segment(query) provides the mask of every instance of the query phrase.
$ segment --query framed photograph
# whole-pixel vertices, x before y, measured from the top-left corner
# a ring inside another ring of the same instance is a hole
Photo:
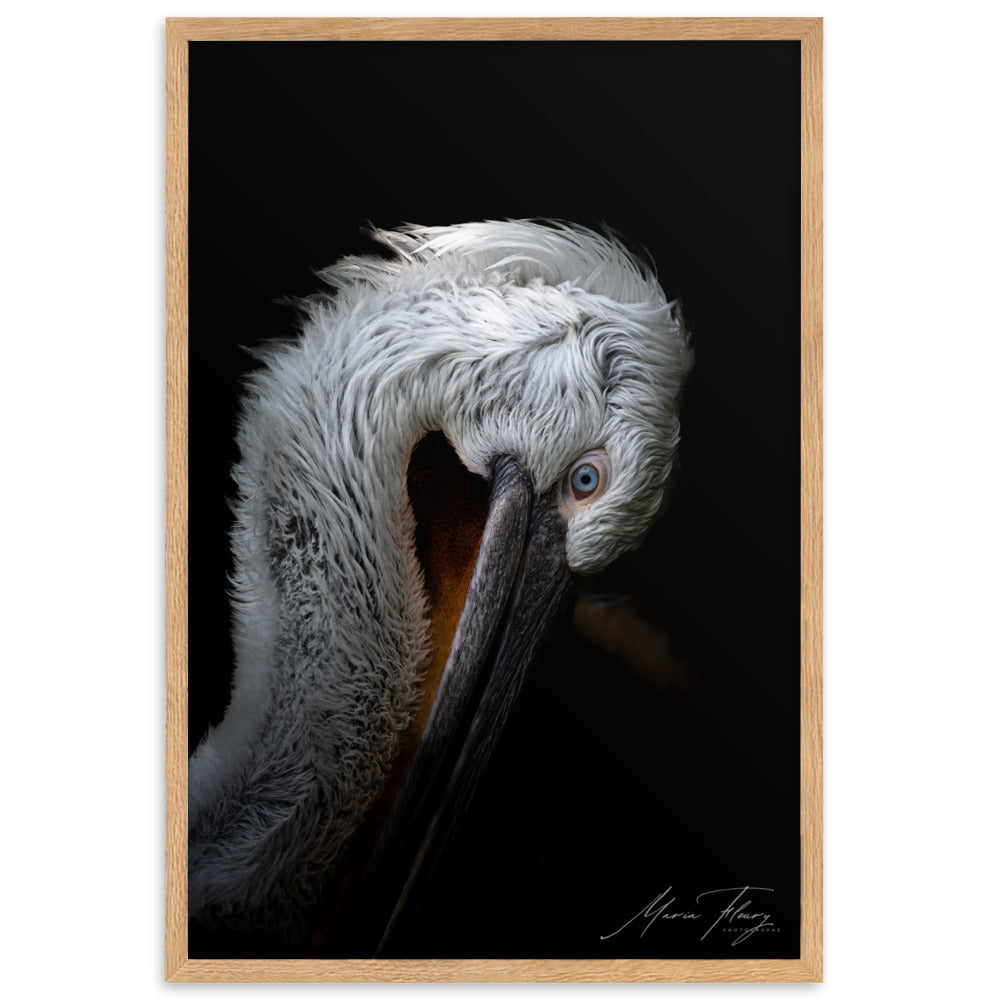
[[[820,19],[170,19],[166,22],[168,405],[166,978],[171,981],[820,981],[822,977],[821,744],[822,552],[822,23]]]

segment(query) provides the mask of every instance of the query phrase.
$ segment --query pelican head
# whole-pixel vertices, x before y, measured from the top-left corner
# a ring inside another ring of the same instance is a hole
[[[341,876],[366,826],[376,829],[364,879],[383,939],[413,885],[441,853],[500,731],[548,619],[558,609],[571,573],[591,574],[641,542],[660,510],[679,439],[678,398],[692,359],[683,320],[650,271],[613,237],[571,225],[517,220],[374,232],[391,256],[347,258],[321,274],[331,290],[304,303],[302,329],[296,341],[273,347],[248,383],[239,430],[233,592],[236,673],[227,717],[201,742],[190,763],[189,903],[192,917],[209,926],[270,931],[290,939],[303,933],[304,915],[330,880]],[[434,455],[415,473],[421,443],[433,432],[442,433],[457,458],[451,469]],[[483,503],[456,503],[458,468],[482,484]]]

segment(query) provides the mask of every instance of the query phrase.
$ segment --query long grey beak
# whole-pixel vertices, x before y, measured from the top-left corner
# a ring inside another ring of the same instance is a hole
[[[420,882],[430,876],[466,810],[523,683],[525,672],[568,590],[570,574],[565,555],[565,525],[556,505],[554,491],[543,497],[534,497],[529,479],[514,459],[505,455],[495,465],[490,508],[469,590],[439,687],[412,764],[365,884],[373,919],[381,934],[376,955],[384,948],[408,899]]]

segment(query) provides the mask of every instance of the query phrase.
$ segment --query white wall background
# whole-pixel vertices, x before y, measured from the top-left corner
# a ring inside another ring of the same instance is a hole
[[[531,3],[521,0],[476,10],[476,14],[825,15],[826,263],[826,995],[857,998],[942,991],[961,997],[997,994],[987,974],[1000,937],[996,753],[998,558],[998,308],[997,13],[985,4],[795,4]],[[0,425],[3,431],[1,583],[5,681],[0,730],[4,765],[0,933],[12,995],[90,991],[139,998],[165,991],[162,980],[163,462],[163,16],[278,14],[279,4],[196,0],[177,6],[96,0],[6,9],[1,55],[0,234]],[[470,14],[472,4],[300,4],[284,14]]]

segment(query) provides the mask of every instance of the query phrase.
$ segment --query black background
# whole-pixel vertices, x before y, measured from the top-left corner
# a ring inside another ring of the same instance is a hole
[[[641,550],[622,558],[593,583],[599,590],[631,593],[645,616],[669,632],[676,654],[691,663],[698,681],[690,694],[657,692],[577,637],[568,619],[558,626],[533,668],[458,841],[440,869],[433,893],[400,929],[393,954],[432,957],[797,957],[799,907],[799,46],[795,42],[353,43],[192,43],[190,65],[190,746],[224,712],[232,662],[227,589],[230,479],[239,378],[255,364],[242,346],[293,335],[295,312],[280,300],[318,291],[315,271],[347,253],[374,252],[359,227],[542,216],[612,227],[649,252],[668,295],[679,296],[694,338],[696,364],[684,401],[680,466],[670,507]],[[669,886],[683,910],[704,890],[748,884],[774,889],[764,897],[777,928],[737,946],[721,930],[700,941],[706,923],[655,923],[642,938],[636,925],[607,941],[600,940]]]

